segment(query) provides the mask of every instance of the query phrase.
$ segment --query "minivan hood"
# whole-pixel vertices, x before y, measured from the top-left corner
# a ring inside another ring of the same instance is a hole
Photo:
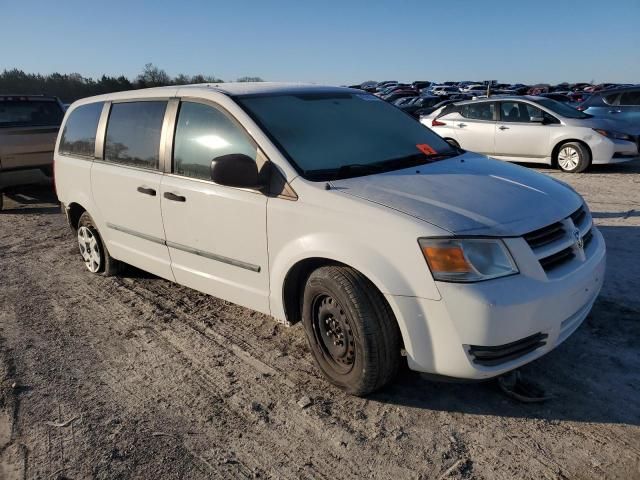
[[[624,121],[598,117],[591,117],[593,118],[581,119],[574,119],[564,118],[563,120],[567,125],[572,126],[590,128],[594,129],[594,128],[631,134],[635,133]]]
[[[581,197],[567,185],[547,176],[519,166],[492,159],[473,153],[466,153],[460,156],[416,167],[373,175],[330,181],[331,190],[361,198],[391,208],[439,227],[457,235],[518,236],[545,226],[569,216],[583,203]]]

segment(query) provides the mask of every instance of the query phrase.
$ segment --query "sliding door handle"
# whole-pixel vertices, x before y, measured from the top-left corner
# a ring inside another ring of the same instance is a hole
[[[186,201],[186,197],[175,194],[171,192],[165,192],[163,197],[169,200],[180,202],[184,202]]]
[[[141,186],[137,188],[137,191],[140,193],[152,196],[156,196],[156,190],[152,188],[150,188],[143,186]]]

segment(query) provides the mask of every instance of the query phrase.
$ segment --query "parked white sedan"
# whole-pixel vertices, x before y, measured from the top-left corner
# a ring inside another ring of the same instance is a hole
[[[615,163],[638,158],[638,140],[634,135],[618,131],[621,127],[612,121],[596,118],[556,101],[546,98],[526,96],[491,98],[462,102],[446,106],[419,120],[454,145],[502,160],[541,163],[557,166],[566,172],[582,172],[592,164]]]

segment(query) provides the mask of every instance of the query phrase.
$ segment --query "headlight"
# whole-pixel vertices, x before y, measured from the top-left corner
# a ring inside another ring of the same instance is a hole
[[[633,142],[634,141],[631,135],[613,131],[609,131],[601,129],[593,129],[593,130],[602,135],[609,138],[617,139],[622,140],[629,141]]]
[[[496,239],[442,239],[422,238],[418,241],[423,254],[433,275],[436,280],[452,282],[476,282],[516,274],[518,270],[512,257],[502,240]]]

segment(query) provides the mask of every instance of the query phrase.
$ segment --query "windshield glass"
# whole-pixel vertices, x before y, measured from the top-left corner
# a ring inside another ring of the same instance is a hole
[[[583,119],[590,118],[591,115],[583,113],[579,111],[574,108],[562,103],[549,98],[542,99],[537,99],[536,103],[564,117],[568,118],[579,119]]]
[[[0,101],[0,127],[37,126],[60,126],[63,117],[63,113],[59,104],[54,100],[46,100],[4,100]]]
[[[443,155],[456,155],[457,151],[441,138],[414,119],[397,108],[373,95],[344,92],[317,92],[296,94],[260,94],[236,97],[238,102],[271,138],[303,177],[312,180],[327,180],[396,169],[426,163]]]

